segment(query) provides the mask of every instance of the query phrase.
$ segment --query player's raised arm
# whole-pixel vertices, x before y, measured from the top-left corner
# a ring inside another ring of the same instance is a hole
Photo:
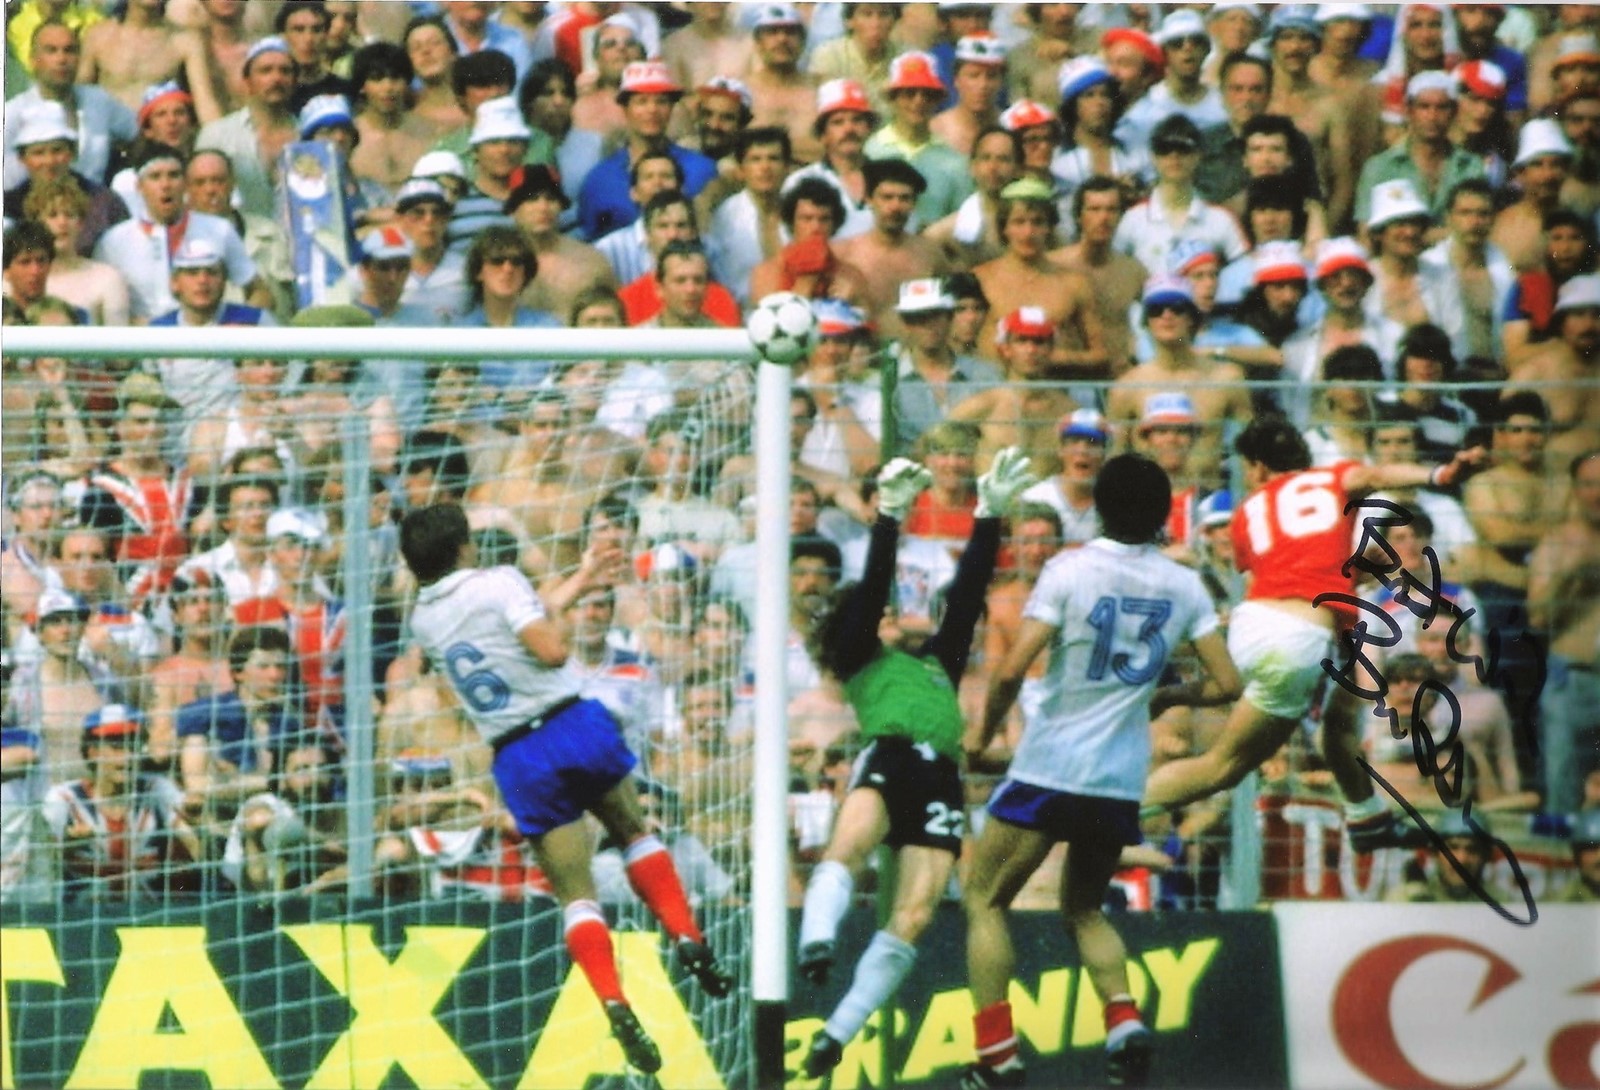
[[[1340,483],[1348,495],[1361,495],[1387,488],[1431,487],[1449,488],[1463,481],[1474,471],[1487,463],[1489,455],[1485,447],[1477,446],[1458,452],[1450,462],[1435,467],[1412,463],[1401,463],[1389,465],[1370,465],[1352,464],[1345,470]]]

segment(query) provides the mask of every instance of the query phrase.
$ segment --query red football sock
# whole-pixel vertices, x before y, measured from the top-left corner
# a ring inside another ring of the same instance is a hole
[[[1127,1022],[1141,1022],[1141,1016],[1131,996],[1124,994],[1112,998],[1105,1004],[1104,1011],[1105,1026],[1108,1032],[1117,1026]]]
[[[565,940],[570,955],[583,971],[597,997],[603,1002],[625,1002],[617,971],[610,931],[597,904],[591,901],[576,901],[565,908]]]
[[[974,1021],[976,1052],[980,1063],[996,1068],[1005,1067],[1016,1060],[1020,1048],[1014,1029],[1010,1004],[1003,1001],[983,1008],[976,1013]]]
[[[629,845],[625,854],[626,872],[631,886],[661,923],[673,941],[686,938],[696,942],[704,942],[703,936],[696,923],[674,863],[665,846],[654,836],[646,835]]]

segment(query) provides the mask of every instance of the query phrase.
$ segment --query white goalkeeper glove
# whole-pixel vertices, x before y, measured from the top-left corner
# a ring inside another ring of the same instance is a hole
[[[1009,514],[1018,496],[1038,480],[1029,472],[1030,460],[1016,445],[1002,449],[996,454],[988,471],[977,479],[978,503],[974,515],[979,518],[1005,517]]]
[[[895,458],[885,465],[878,474],[878,512],[897,521],[902,521],[918,495],[932,484],[932,473],[919,463],[905,458]]]

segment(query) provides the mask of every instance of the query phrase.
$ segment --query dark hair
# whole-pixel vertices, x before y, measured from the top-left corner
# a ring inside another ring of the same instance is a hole
[[[616,290],[604,284],[597,284],[586,288],[574,297],[568,316],[568,326],[575,326],[579,314],[590,306],[605,302],[613,304],[625,325],[626,321],[626,309]]]
[[[842,4],[842,18],[844,22],[848,22],[862,5],[861,3],[847,2]],[[894,13],[894,17],[897,21],[900,17],[899,5],[895,3],[879,2],[877,6],[888,8]]]
[[[698,439],[701,433],[700,420],[692,411],[686,408],[674,408],[658,413],[649,419],[646,425],[646,443],[653,444],[664,435],[675,434],[692,441]]]
[[[562,60],[552,57],[539,61],[531,66],[517,89],[517,98],[520,112],[526,117],[530,112],[535,99],[542,93],[552,80],[559,79],[570,98],[577,98],[575,78],[570,68]]]
[[[590,529],[590,525],[596,516],[604,516],[611,524],[623,527],[631,533],[636,533],[639,525],[639,517],[636,507],[625,497],[615,492],[603,497],[590,506],[584,513],[579,535],[581,546],[587,546]]]
[[[1323,362],[1323,381],[1328,382],[1354,381],[1365,382],[1381,382],[1384,378],[1382,363],[1376,351],[1366,344],[1342,346],[1329,353]]]
[[[1095,192],[1111,192],[1116,194],[1121,205],[1123,197],[1122,187],[1115,179],[1105,175],[1092,175],[1081,184],[1073,194],[1071,210],[1074,224],[1080,220],[1084,207],[1086,195]]]
[[[1075,138],[1079,100],[1084,92],[1060,100],[1058,112],[1058,126],[1061,146],[1068,150],[1076,147]],[[1118,120],[1122,117],[1128,106],[1128,101],[1119,81],[1112,79],[1105,83],[1111,98],[1112,106],[1109,121],[1110,126],[1114,128]]]
[[[456,495],[464,495],[470,484],[471,468],[466,452],[460,441],[450,433],[424,428],[412,434],[407,441],[401,460],[403,474],[410,475],[431,469],[435,476],[435,487]]]
[[[674,240],[666,244],[656,259],[655,276],[657,282],[663,281],[668,260],[672,258],[697,257],[705,259],[709,278],[709,255],[703,244],[698,241]]]
[[[402,79],[409,84],[415,77],[414,68],[405,49],[398,45],[385,41],[376,41],[363,45],[352,56],[350,81],[358,97],[367,80],[394,77]]]
[[[1519,390],[1501,399],[1495,407],[1492,416],[1494,424],[1504,425],[1515,415],[1533,416],[1543,422],[1548,422],[1548,408],[1542,396],[1532,390]]]
[[[244,475],[226,478],[220,483],[217,490],[216,509],[219,517],[227,517],[230,513],[235,492],[245,489],[258,489],[268,492],[273,507],[277,507],[280,501],[279,483],[271,478],[259,475]]]
[[[245,667],[251,654],[258,650],[292,654],[292,645],[286,631],[275,625],[251,625],[240,628],[229,638],[227,652],[230,672],[236,675]]]
[[[1308,216],[1305,205],[1305,195],[1293,184],[1286,184],[1283,175],[1251,179],[1247,186],[1244,214],[1241,225],[1252,246],[1257,243],[1250,214],[1258,210],[1276,209],[1291,212],[1291,238],[1300,239],[1304,237]]]
[[[427,586],[455,570],[461,548],[471,540],[471,530],[464,511],[458,505],[445,503],[433,505],[409,512],[400,524],[400,549],[403,557],[419,583]]]
[[[735,159],[740,162],[750,150],[761,145],[777,144],[781,146],[784,162],[793,161],[792,140],[788,131],[784,128],[776,126],[760,126],[742,129],[736,136],[735,147]]]
[[[417,15],[406,24],[400,40],[401,47],[405,48],[412,33],[416,30],[425,27],[432,27],[442,34],[453,53],[459,58],[461,53],[460,48],[443,17],[437,14]]]
[[[473,540],[476,544],[481,566],[488,567],[515,566],[520,553],[520,548],[516,538],[511,532],[499,527],[488,527],[475,532]]]
[[[833,184],[819,177],[807,176],[782,194],[780,207],[782,222],[792,230],[798,203],[802,200],[827,207],[833,216],[835,232],[843,226],[847,213],[839,191]]]
[[[676,189],[683,189],[686,183],[686,179],[683,167],[666,149],[645,151],[629,168],[629,179],[630,187],[638,184],[640,168],[646,161],[665,160],[672,164],[676,182]]]
[[[796,535],[791,541],[790,552],[790,565],[801,559],[821,559],[828,568],[831,576],[835,579],[839,578],[842,567],[842,555],[838,545],[828,538],[814,534]]]
[[[1401,342],[1397,355],[1402,365],[1406,358],[1413,357],[1439,363],[1443,366],[1445,380],[1450,379],[1453,375],[1456,365],[1448,334],[1432,323],[1421,323],[1410,328]]]
[[[1414,652],[1404,652],[1391,656],[1384,665],[1383,674],[1385,681],[1392,681],[1403,677],[1417,680],[1437,680],[1436,670],[1432,662],[1424,655]],[[1411,709],[1401,709],[1409,712]]]
[[[698,230],[698,222],[692,198],[679,189],[662,190],[648,199],[640,211],[640,219],[647,228],[660,212],[671,207],[682,205],[688,209],[690,221]]]
[[[743,607],[735,597],[722,594],[710,594],[696,604],[693,616],[697,628],[702,624],[708,611],[714,607],[723,609],[741,632],[748,632],[750,627],[749,619]]]
[[[983,127],[973,139],[972,148],[969,158],[975,157],[979,146],[984,140],[993,135],[1000,135],[1005,137],[1011,144],[1014,159],[1020,162],[1022,155],[1022,148],[1020,135],[997,124],[990,124]]]
[[[1410,430],[1414,441],[1420,437],[1420,416],[1412,407],[1401,401],[1377,401],[1375,405],[1375,416],[1368,435],[1369,445],[1374,441],[1378,430],[1403,426]]]
[[[538,268],[537,256],[531,244],[520,229],[504,224],[492,224],[482,229],[472,240],[465,261],[464,275],[467,281],[472,303],[476,306],[482,303],[484,292],[480,277],[487,258],[494,252],[513,250],[518,256],[530,282],[537,276]]]
[[[1045,521],[1049,523],[1058,537],[1064,536],[1064,525],[1060,512],[1053,506],[1046,502],[1021,502],[1009,517],[1009,524],[1013,533],[1022,524],[1029,521]]]
[[[1242,64],[1254,65],[1263,72],[1269,93],[1271,92],[1274,77],[1271,62],[1264,58],[1245,51],[1234,51],[1225,56],[1220,63],[1218,70],[1218,88],[1225,83],[1231,71],[1236,67]]]
[[[927,181],[922,172],[901,158],[869,159],[863,164],[864,194],[869,198],[882,183],[891,182],[906,185],[919,195],[927,190]]]
[[[1492,209],[1495,199],[1495,191],[1491,184],[1483,177],[1470,177],[1460,180],[1450,188],[1445,205],[1447,211],[1453,208],[1458,197],[1463,194],[1475,194],[1489,201]]]
[[[1277,473],[1309,469],[1312,464],[1311,454],[1303,436],[1284,416],[1274,414],[1255,417],[1237,436],[1234,444],[1235,450],[1242,458],[1262,465],[1271,471]]]
[[[1418,509],[1410,512],[1411,519],[1409,525],[1416,537],[1431,541],[1434,536],[1436,527],[1432,519],[1425,511]]]
[[[1154,540],[1171,513],[1171,483],[1164,470],[1152,460],[1140,454],[1126,453],[1114,456],[1104,463],[1095,480],[1093,494],[1096,509],[1107,537],[1126,544],[1143,544]]]
[[[995,217],[997,229],[1003,232],[1012,213],[1020,207],[1030,207],[1042,210],[1050,227],[1054,228],[1059,225],[1060,217],[1059,207],[1053,199],[1029,196],[1023,197],[1001,198],[997,203]]]
[[[453,66],[451,75],[452,89],[457,98],[463,97],[468,89],[504,85],[508,90],[516,87],[517,81],[515,64],[507,54],[495,49],[485,49],[459,57]]]
[[[328,26],[329,18],[322,0],[289,0],[279,10],[274,21],[275,32],[280,35],[285,32],[289,18],[302,12],[310,11],[320,16],[324,28]]]
[[[43,252],[52,263],[56,256],[56,248],[53,236],[42,223],[29,220],[21,220],[5,231],[3,239],[4,256],[3,267],[8,269],[14,259],[24,253]]]
[[[969,272],[962,271],[949,274],[943,280],[944,290],[956,300],[967,299],[977,299],[986,309],[991,306],[979,280]]]

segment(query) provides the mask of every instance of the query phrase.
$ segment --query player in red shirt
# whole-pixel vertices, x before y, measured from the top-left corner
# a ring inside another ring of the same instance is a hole
[[[1484,459],[1482,448],[1461,452],[1448,464],[1434,467],[1412,464],[1373,466],[1348,461],[1313,469],[1305,440],[1289,422],[1277,416],[1255,419],[1235,439],[1249,496],[1235,512],[1231,530],[1239,569],[1253,576],[1246,600],[1231,613],[1228,648],[1247,684],[1216,743],[1203,754],[1168,763],[1150,777],[1145,798],[1150,807],[1173,808],[1233,786],[1280,749],[1311,710],[1326,676],[1322,661],[1350,662],[1351,653],[1334,655],[1334,640],[1343,641],[1358,612],[1345,603],[1312,604],[1323,593],[1353,594],[1354,577],[1342,571],[1351,557],[1359,511],[1345,512],[1350,499],[1384,488],[1452,485]],[[1359,701],[1338,685],[1324,719],[1325,758],[1345,798],[1345,819],[1355,849],[1363,852],[1400,842],[1395,819],[1360,762]],[[1156,699],[1163,707],[1185,703],[1182,685],[1158,692]]]

